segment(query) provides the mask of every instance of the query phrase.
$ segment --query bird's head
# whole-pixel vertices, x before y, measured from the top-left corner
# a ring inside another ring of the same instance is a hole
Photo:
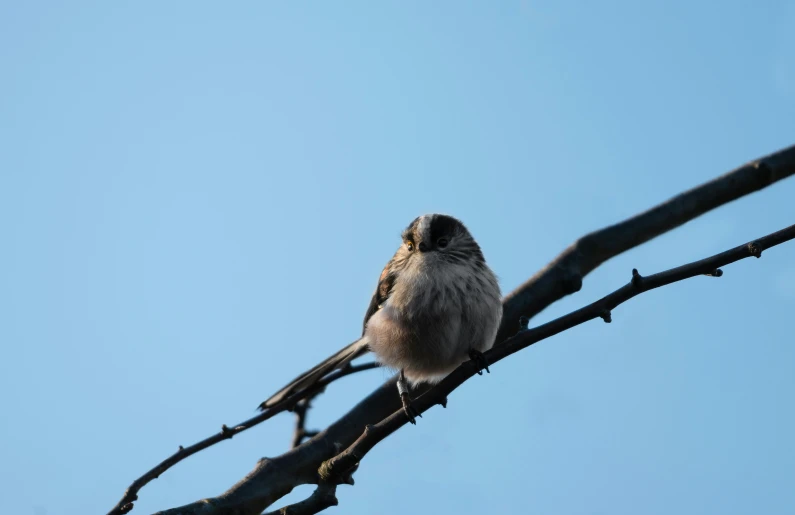
[[[483,263],[484,259],[480,248],[462,222],[452,216],[441,214],[427,214],[415,218],[402,233],[403,245],[402,249],[407,258],[428,261],[440,261],[452,263],[477,262]]]

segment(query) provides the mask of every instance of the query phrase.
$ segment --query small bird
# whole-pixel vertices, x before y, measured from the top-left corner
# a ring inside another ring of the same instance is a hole
[[[362,337],[295,379],[259,406],[263,410],[312,385],[332,371],[346,367],[352,360],[371,350],[382,365],[400,371],[397,386],[405,412],[411,423],[415,423],[409,388],[423,382],[434,384],[442,379],[462,363],[470,359],[477,361],[481,370],[488,367],[482,353],[492,347],[502,315],[501,293],[496,276],[487,265],[481,249],[466,227],[458,219],[442,214],[427,214],[415,218],[402,233],[402,244],[384,268],[364,318]]]

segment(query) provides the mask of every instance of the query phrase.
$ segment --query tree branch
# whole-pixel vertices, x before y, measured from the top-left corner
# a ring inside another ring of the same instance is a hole
[[[759,258],[764,250],[795,238],[795,224],[787,228],[711,257],[649,276],[643,277],[634,269],[629,283],[587,306],[535,328],[520,332],[503,343],[484,353],[487,363],[493,364],[533,344],[593,319],[601,318],[607,323],[611,323],[611,311],[619,305],[644,292],[700,275],[719,277],[723,275],[719,267],[753,256]],[[321,480],[336,483],[341,482],[341,478],[349,473],[374,446],[408,422],[405,411],[397,410],[384,420],[374,425],[367,425],[362,435],[344,451],[321,465],[319,472]],[[443,380],[417,399],[411,405],[421,414],[436,404],[446,406],[448,395],[478,372],[478,366],[469,360],[460,366]]]
[[[754,161],[734,171],[671,199],[646,212],[613,226],[592,233],[578,240],[546,267],[503,300],[504,314],[497,342],[512,336],[520,326],[520,316],[528,319],[564,296],[579,290],[584,276],[608,259],[682,224],[712,209],[778,181],[795,173],[795,145],[786,149]],[[347,448],[360,437],[366,425],[382,421],[402,407],[395,391],[393,376],[328,428],[299,446],[271,460],[261,460],[255,469],[236,485],[218,497],[197,502],[160,513],[170,515],[226,514],[245,515],[258,515],[278,498],[278,494],[286,495],[295,485],[318,482],[318,467],[325,461],[339,454],[341,448]],[[126,513],[117,508],[134,499],[139,488],[184,457],[170,463],[161,470],[157,467],[148,473],[158,472],[150,477],[144,476],[133,484],[117,507],[108,514]],[[504,352],[511,348],[499,345],[489,352]],[[525,338],[548,325],[520,334]],[[295,402],[308,396],[306,391],[303,396],[290,398],[285,401]],[[267,411],[254,418],[270,418]],[[420,394],[428,389],[422,387],[414,390]],[[491,358],[502,358],[492,353]]]
[[[776,153],[757,159],[713,180],[678,195],[648,210],[622,222],[585,235],[571,245],[544,268],[504,298],[503,321],[495,341],[502,342],[515,332],[517,320],[522,316],[531,318],[556,301],[569,294],[579,291],[584,277],[607,260],[675,228],[711,210],[770,185],[795,173],[795,146],[791,146]]]
[[[313,398],[325,390],[325,387],[339,379],[355,373],[379,367],[379,363],[367,363],[358,365],[353,365],[333,372],[308,389],[296,393],[255,416],[230,428],[224,424],[220,432],[215,434],[188,447],[179,446],[179,450],[137,479],[128,487],[122,498],[111,510],[107,515],[123,515],[133,510],[133,502],[138,499],[137,494],[141,488],[181,461],[198,452],[225,440],[230,439],[235,435],[261,423],[284,411],[289,411],[298,408],[303,400]],[[302,438],[308,436],[304,430]],[[305,417],[305,407],[304,416],[301,420],[302,425]]]
[[[336,497],[336,485],[329,483],[321,482],[311,496],[303,501],[284,507],[274,512],[270,512],[263,515],[313,515],[322,511],[329,507],[338,505],[338,501]]]
[[[296,416],[296,424],[291,441],[291,448],[294,448],[300,445],[306,438],[310,438],[316,435],[318,431],[309,431],[305,429],[307,412],[311,406],[311,401],[316,397],[312,396],[302,400],[297,403],[293,411]]]
[[[306,438],[310,438],[317,435],[319,431],[307,431],[305,428],[307,415],[313,400],[324,391],[320,390],[310,396],[308,396],[297,403],[293,411],[296,415],[296,425],[291,442],[291,448],[294,448],[301,444]],[[326,384],[342,377],[356,373],[380,367],[380,364],[376,362],[371,362],[358,365],[350,365],[332,375],[326,377],[321,382]],[[332,381],[325,381],[330,378]]]

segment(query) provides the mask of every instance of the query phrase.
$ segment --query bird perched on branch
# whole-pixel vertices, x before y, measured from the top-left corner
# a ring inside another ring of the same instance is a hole
[[[481,368],[488,368],[482,353],[492,347],[502,315],[501,295],[497,279],[486,263],[482,251],[466,227],[458,219],[442,214],[429,214],[415,218],[402,233],[402,244],[382,271],[374,294],[365,315],[362,337],[298,377],[259,406],[263,410],[312,385],[332,371],[346,367],[352,360],[370,350],[381,364],[399,371],[397,386],[405,412],[411,422],[415,423],[408,386],[424,382],[436,383],[468,359],[476,360]]]

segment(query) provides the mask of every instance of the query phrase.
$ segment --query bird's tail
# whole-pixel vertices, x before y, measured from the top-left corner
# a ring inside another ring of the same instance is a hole
[[[297,392],[305,389],[311,386],[327,374],[336,369],[340,369],[344,367],[357,357],[367,352],[368,348],[366,338],[362,337],[323,361],[308,371],[300,375],[272,396],[260,404],[259,409],[264,410],[270,407]]]

